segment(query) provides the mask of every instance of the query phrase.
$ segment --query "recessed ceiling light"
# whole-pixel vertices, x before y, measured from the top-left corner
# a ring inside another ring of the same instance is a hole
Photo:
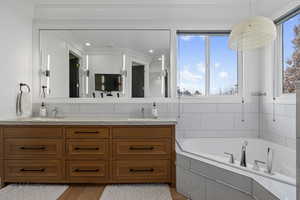
[[[151,49],[150,48],[149,53],[154,53],[154,51],[155,50]]]
[[[91,46],[91,43],[87,42],[84,44],[87,46]]]
[[[160,57],[157,59],[160,61],[162,61],[162,58]]]

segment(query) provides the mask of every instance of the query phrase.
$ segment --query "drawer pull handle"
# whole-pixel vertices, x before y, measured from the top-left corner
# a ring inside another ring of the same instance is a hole
[[[46,147],[42,146],[36,147],[27,147],[23,146],[19,148],[22,150],[46,150]]]
[[[129,171],[133,173],[144,172],[154,172],[154,169],[152,168],[148,168],[144,169],[130,169]]]
[[[43,172],[46,170],[44,168],[36,169],[29,169],[23,168],[19,170],[22,172]]]
[[[152,146],[139,146],[141,147],[137,146],[130,146],[130,148],[128,149],[133,150],[152,150],[155,148]]]
[[[99,172],[99,169],[75,169],[74,172]]]
[[[75,134],[99,134],[99,131],[75,131]]]
[[[81,150],[92,150],[90,151],[95,150],[99,150],[99,148],[85,148],[79,147],[75,147],[75,150],[78,150],[76,151]]]

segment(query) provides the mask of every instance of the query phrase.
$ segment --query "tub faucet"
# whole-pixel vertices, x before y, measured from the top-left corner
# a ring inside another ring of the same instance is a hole
[[[241,157],[240,166],[245,167],[247,167],[246,156],[246,147],[248,144],[248,142],[246,141],[244,141],[242,147],[241,153]]]
[[[52,115],[55,119],[57,117],[58,113],[58,108],[56,107],[52,109]]]
[[[266,173],[271,174],[272,174],[272,170],[273,158],[273,150],[270,148],[268,148],[267,151],[267,160],[266,169]]]
[[[141,109],[142,118],[145,118],[145,108],[143,106]]]

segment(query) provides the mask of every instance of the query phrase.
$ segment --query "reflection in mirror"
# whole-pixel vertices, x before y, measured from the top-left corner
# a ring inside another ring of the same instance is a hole
[[[169,97],[170,65],[170,32],[167,30],[40,30],[41,85],[46,88],[46,97],[59,98],[136,98],[159,97]]]

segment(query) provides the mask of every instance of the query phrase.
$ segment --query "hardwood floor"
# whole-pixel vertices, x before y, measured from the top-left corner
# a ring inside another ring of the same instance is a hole
[[[72,185],[64,192],[58,200],[99,200],[102,193],[104,191],[105,185]],[[187,200],[187,198],[176,192],[175,188],[170,188],[171,195],[173,200]]]

